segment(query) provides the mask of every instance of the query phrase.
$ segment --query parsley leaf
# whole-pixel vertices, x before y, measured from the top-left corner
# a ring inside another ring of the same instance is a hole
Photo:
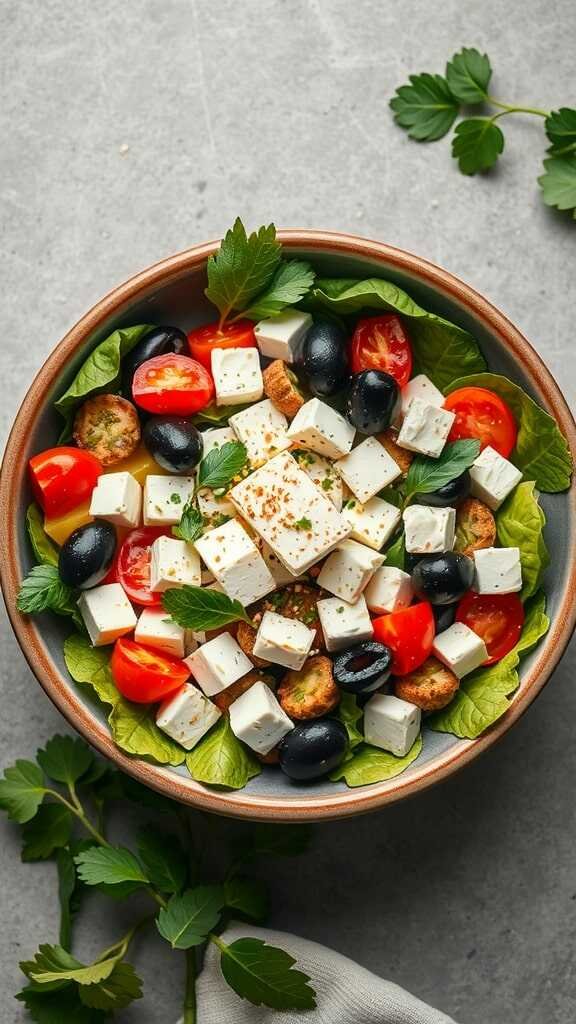
[[[126,1007],[133,1001],[142,997],[142,983],[131,964],[124,962],[117,962],[109,976],[101,984],[79,985],[78,990],[80,1000],[87,1007],[105,1011],[115,1011]]]
[[[313,1009],[316,1005],[314,989],[308,984],[310,977],[300,971],[292,969],[296,960],[283,950],[266,944],[259,938],[242,938],[228,945],[219,940],[217,944],[221,951],[221,967],[224,978],[239,996],[258,1006],[263,1005],[280,1010],[294,1009],[299,1010]]]
[[[85,1006],[81,1001],[78,992],[78,988],[70,986],[53,990],[38,986],[33,984],[25,987],[15,998],[24,1004],[32,1019],[39,1024],[100,1024],[104,1024],[106,1014]]]
[[[202,533],[204,526],[204,522],[203,517],[198,508],[189,501],[185,506],[179,523],[172,527],[172,534],[176,537],[189,543],[193,543]]]
[[[264,293],[258,296],[247,308],[242,310],[241,316],[256,320],[277,316],[287,306],[295,304],[302,299],[314,282],[315,273],[309,263],[298,260],[281,261],[270,284]]]
[[[173,949],[188,949],[203,943],[212,929],[217,925],[224,902],[224,894],[219,886],[208,885],[193,888],[180,895],[173,896],[166,907],[160,910],[157,920],[158,931],[171,945]]]
[[[205,290],[206,297],[218,308],[221,315],[221,323],[234,311],[239,312],[244,310],[258,294],[268,288],[280,262],[281,245],[276,240],[276,233],[274,225],[263,226],[248,236],[241,219],[237,218],[232,229],[228,230],[217,253],[210,257],[207,264],[208,286]]]
[[[138,839],[138,854],[152,884],[163,893],[178,893],[185,885],[187,874],[187,858],[180,842],[176,836],[157,831],[153,825],[149,824],[140,831]]]
[[[162,596],[162,602],[165,609],[176,623],[185,628],[200,632],[219,628],[235,621],[244,621],[251,624],[251,620],[241,603],[218,591],[194,586],[185,586],[166,590]]]
[[[86,884],[92,886],[102,883],[112,885],[127,882],[137,882],[148,885],[149,880],[135,856],[127,849],[120,847],[105,847],[101,848],[96,846],[83,851],[74,858],[80,879]]]
[[[59,576],[57,567],[49,564],[42,564],[33,567],[22,583],[17,600],[18,610],[25,613],[34,613],[51,610],[61,614],[71,614],[73,595],[72,589],[62,582]]]
[[[446,70],[446,79],[450,90],[453,96],[462,103],[469,104],[479,104],[488,99],[488,87],[492,73],[490,62],[486,54],[482,55],[476,48],[463,48],[460,52],[454,55],[447,65]]]
[[[96,984],[110,976],[118,959],[116,956],[101,960],[89,965],[84,965],[59,945],[41,944],[32,961],[21,962],[20,967],[23,972],[30,980],[39,984],[49,984],[53,982],[74,981],[82,985],[89,985]]]
[[[70,811],[61,804],[51,803],[46,803],[40,806],[35,817],[25,824],[22,833],[23,842],[22,855],[22,860],[26,862],[40,860],[50,857],[54,850],[65,847],[71,837],[73,821]]]
[[[561,157],[556,156],[544,160],[544,174],[537,179],[542,190],[544,203],[549,206],[562,210],[572,210],[572,215],[576,220],[576,155]]]
[[[247,459],[247,449],[243,443],[235,441],[231,441],[212,449],[200,463],[198,471],[198,489],[207,488],[216,488],[225,487],[245,466]]]
[[[406,481],[406,494],[409,498],[418,493],[423,494],[430,493],[445,485],[460,475],[472,465],[480,451],[480,441],[473,439],[466,439],[447,444],[439,457],[435,459],[424,456],[417,456],[411,464]]]
[[[452,142],[452,156],[457,159],[460,171],[465,174],[470,175],[487,170],[495,164],[504,147],[504,137],[500,129],[491,118],[470,118],[462,121],[457,125]]]
[[[424,73],[417,75],[410,75],[410,84],[398,88],[396,94],[390,102],[396,123],[407,131],[410,137],[418,141],[435,141],[444,136],[451,128],[459,112],[459,102],[452,94],[446,81],[442,76]]]
[[[3,777],[0,781],[0,808],[6,811],[11,819],[21,824],[25,823],[35,816],[46,792],[43,776],[41,770],[36,763],[20,759],[16,761],[14,765],[6,769]]]
[[[44,772],[53,780],[67,784],[75,784],[94,764],[94,756],[86,744],[80,739],[65,735],[56,735],[47,742],[45,749],[40,749],[37,753],[37,760]]]
[[[547,136],[552,144],[547,152],[557,156],[576,151],[576,109],[564,107],[556,111],[552,111],[545,120],[545,128]]]

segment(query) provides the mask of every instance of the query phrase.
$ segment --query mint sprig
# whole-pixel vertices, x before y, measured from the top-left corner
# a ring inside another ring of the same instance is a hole
[[[162,595],[163,606],[177,624],[184,628],[199,632],[217,629],[237,621],[244,621],[252,625],[252,621],[242,604],[219,591],[195,586],[186,586],[167,590]]]
[[[172,528],[173,535],[192,544],[204,530],[204,519],[196,503],[197,492],[203,489],[215,489],[227,487],[237,474],[241,473],[247,462],[247,448],[239,441],[230,441],[210,451],[201,461],[198,468],[194,491],[183,508],[180,522]]]

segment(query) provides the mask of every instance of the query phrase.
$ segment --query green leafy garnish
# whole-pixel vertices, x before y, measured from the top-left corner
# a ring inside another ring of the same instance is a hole
[[[568,155],[564,157],[551,157],[544,160],[544,174],[537,180],[542,189],[544,204],[562,210],[571,210],[575,220],[576,218],[576,156]]]
[[[215,727],[208,732],[194,749],[187,754],[186,763],[191,776],[199,782],[234,789],[242,789],[250,779],[260,774],[260,764],[252,752],[239,741],[232,731],[228,717],[222,717]]]
[[[523,482],[518,485],[495,514],[498,542],[503,547],[519,547],[523,586],[521,596],[524,601],[535,594],[540,585],[543,573],[550,560],[543,533],[546,520],[545,515],[537,500],[534,482]]]
[[[195,586],[185,586],[166,590],[162,596],[163,606],[174,621],[184,628],[200,632],[219,628],[235,621],[244,621],[251,624],[252,622],[245,609],[239,602],[218,591]]]
[[[146,884],[149,880],[142,867],[134,855],[123,847],[93,847],[74,857],[80,879],[86,884],[92,886],[101,884],[114,885],[126,882],[135,882]]]
[[[309,976],[294,968],[295,959],[286,952],[276,947],[271,946],[256,938],[244,938],[227,945],[221,941],[217,942],[221,955],[221,970],[226,981],[239,995],[256,1006],[264,1005],[279,1010],[302,1010],[313,1009],[316,1005],[315,994],[309,983]]]
[[[545,125],[546,133],[551,145],[548,149],[548,153],[558,156],[562,156],[576,151],[576,109],[564,107],[556,111],[551,112],[546,119]]]
[[[447,65],[446,70],[446,82],[451,93],[460,103],[473,105],[482,103],[488,99],[488,87],[492,73],[490,62],[486,54],[482,55],[475,48],[463,48],[460,52],[454,55]]]
[[[315,273],[309,263],[297,260],[281,262],[270,284],[264,293],[260,295],[246,308],[242,310],[242,316],[256,321],[276,316],[287,306],[293,305],[300,301],[314,283]]]
[[[35,816],[43,800],[46,793],[45,781],[41,770],[36,763],[25,760],[17,760],[14,766],[7,768],[3,777],[0,781],[0,808],[6,811],[11,819],[21,824],[25,823]]]
[[[225,907],[237,914],[241,914],[260,924],[266,918],[268,911],[268,894],[265,884],[259,879],[253,879],[234,877],[225,881],[224,890]]]
[[[231,441],[212,449],[200,463],[198,470],[198,480],[197,489],[208,488],[212,489],[226,487],[231,481],[245,467],[247,460],[247,449],[241,442]]]
[[[448,87],[446,82],[441,76],[424,73],[409,76],[410,85],[398,87],[395,97],[390,101],[390,106],[394,112],[394,119],[399,126],[405,129],[410,137],[418,141],[434,141],[443,137],[451,128],[459,112],[459,104]]]
[[[59,558],[58,551],[53,543],[44,530],[42,514],[37,504],[33,503],[28,506],[26,514],[26,522],[27,530],[31,545],[36,559],[39,564],[57,566]]]
[[[312,524],[310,519],[306,517],[302,517],[301,519],[297,520],[292,524],[292,528],[301,531],[306,531],[311,530]]]
[[[58,896],[60,908],[60,918],[59,941],[60,945],[69,950],[71,946],[72,924],[73,915],[77,912],[79,903],[78,896],[78,881],[73,856],[68,846],[57,849],[56,862],[58,878]]]
[[[278,267],[281,254],[281,245],[276,239],[275,225],[263,226],[248,236],[242,222],[238,216],[232,228],[228,230],[217,253],[210,257],[207,264],[208,286],[205,291],[206,296],[219,310],[222,323],[233,312],[243,312],[256,296],[267,289]]]
[[[22,861],[33,861],[49,858],[55,850],[66,846],[70,839],[72,831],[73,821],[71,813],[65,806],[55,803],[43,803],[33,818],[23,826],[23,835]]]
[[[422,738],[419,736],[408,753],[403,757],[399,758],[388,752],[368,745],[362,745],[355,751],[352,758],[344,762],[330,774],[330,779],[335,782],[344,779],[348,786],[353,787],[376,783],[394,778],[403,772],[416,760],[422,749]]]
[[[39,984],[50,984],[54,982],[74,981],[82,985],[89,985],[96,984],[109,977],[117,961],[115,957],[95,962],[89,965],[84,965],[59,945],[42,944],[39,948],[33,961],[23,962],[19,966],[30,980]]]
[[[221,887],[208,885],[188,890],[181,895],[174,895],[165,908],[161,909],[157,921],[157,926],[160,933],[171,945],[173,949],[187,949],[202,944],[218,922],[225,899]]]
[[[186,854],[178,838],[173,835],[167,835],[159,831],[151,824],[147,824],[146,828],[141,830],[138,837],[138,850],[139,858],[146,871],[147,876],[155,887],[164,893],[177,893],[184,887],[188,868]]]
[[[172,527],[172,534],[176,537],[189,543],[193,543],[202,534],[204,527],[204,522],[202,514],[196,506],[189,500],[185,506],[179,523]]]
[[[446,444],[439,457],[435,459],[420,455],[415,458],[411,464],[406,478],[406,497],[410,498],[417,494],[431,493],[459,476],[473,464],[480,451],[480,441],[467,439]]]
[[[37,760],[44,772],[53,780],[67,784],[74,784],[93,767],[95,760],[91,751],[81,740],[65,735],[56,735],[47,743],[45,748],[38,751]]]
[[[405,570],[406,553],[405,544],[405,537],[403,531],[384,552],[385,558],[385,565],[397,568],[403,571]]]
[[[452,143],[452,155],[457,160],[460,171],[465,174],[471,175],[488,170],[494,165],[503,151],[505,142],[502,132],[492,118],[470,118],[462,121],[457,125]]]
[[[62,615],[70,615],[73,606],[74,591],[61,581],[56,565],[42,564],[33,567],[30,572],[23,580],[17,599],[17,606],[19,611],[30,614],[50,610]]]
[[[350,693],[342,692],[340,702],[337,711],[337,716],[344,725],[348,735],[348,748],[352,751],[363,742],[363,736],[357,726],[363,715],[362,709],[358,707],[356,696]]]

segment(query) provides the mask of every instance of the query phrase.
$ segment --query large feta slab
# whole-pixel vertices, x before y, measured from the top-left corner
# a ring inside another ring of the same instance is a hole
[[[472,494],[484,502],[492,510],[497,510],[506,498],[522,479],[522,473],[510,462],[489,445],[479,455],[470,469],[471,485]]]
[[[154,592],[163,592],[170,588],[187,586],[201,586],[200,560],[197,551],[187,542],[171,537],[161,536],[156,539],[151,546],[150,567],[150,589]]]
[[[374,497],[364,504],[353,498],[347,500],[342,509],[342,514],[351,527],[351,538],[369,546],[376,550],[380,550],[393,534],[401,520],[401,512],[396,506],[378,497]]]
[[[383,446],[372,436],[363,441],[347,455],[335,462],[334,467],[358,500],[365,503],[380,491],[402,475],[402,470]]]
[[[184,506],[194,491],[194,478],[189,476],[171,476],[150,474],[146,478],[144,488],[144,503],[143,510],[144,524],[148,526],[176,525],[180,520]]]
[[[405,531],[405,537],[406,551],[410,553],[424,554],[440,553],[453,550],[455,535],[456,512],[454,508],[439,508],[415,504],[405,509],[403,516]]]
[[[294,728],[294,724],[284,711],[268,686],[264,683],[259,681],[232,703],[229,709],[231,727],[236,737],[257,753],[264,755],[270,752],[281,740],[289,732]]]
[[[481,594],[507,594],[522,591],[522,577],[520,551],[518,547],[497,548],[493,547],[474,551],[475,575],[474,589]]]
[[[135,628],[137,621],[136,615],[120,583],[113,583],[99,586],[83,592],[77,603],[93,646],[101,646],[113,643],[118,638],[130,632]]]
[[[421,720],[420,708],[392,695],[375,694],[366,704],[364,711],[364,733],[366,742],[374,746],[388,751],[398,757],[404,757],[412,747],[420,732]]]
[[[337,548],[329,555],[323,565],[317,581],[319,587],[352,604],[356,601],[370,581],[376,569],[380,567],[384,560],[384,556],[377,553],[371,548],[355,541],[347,539],[339,544]]]
[[[219,349],[212,349],[211,358],[211,367],[215,388],[217,405],[229,405],[242,404],[258,400],[262,397],[264,388],[258,350],[254,348],[237,348]]]
[[[195,687],[190,684],[185,685],[173,696],[160,705],[156,718],[157,726],[186,750],[192,749],[221,716],[219,709],[213,704]]]
[[[250,464],[255,468],[275,455],[291,446],[291,440],[287,435],[288,420],[276,407],[270,399],[266,399],[232,416],[229,421],[238,438],[246,447]]]
[[[130,472],[104,473],[99,478],[91,497],[90,508],[90,515],[99,518],[105,519],[117,526],[133,528],[140,524],[142,505],[142,488]]]
[[[465,624],[456,622],[446,630],[436,635],[433,644],[433,652],[440,661],[453,671],[455,675],[460,678],[476,669],[488,659],[488,653],[484,641]]]
[[[291,619],[271,611],[265,611],[259,626],[254,646],[254,655],[270,662],[296,670],[301,670],[310,652],[316,636],[315,631],[296,619]]]
[[[225,632],[202,645],[185,659],[185,663],[206,696],[210,697],[222,691],[253,669],[253,665],[230,633]]]
[[[317,604],[318,611],[327,650],[330,652],[342,649],[364,640],[371,639],[373,635],[373,629],[364,595],[362,595],[355,603],[351,604],[336,597],[332,598],[321,599]]]
[[[336,459],[343,457],[351,450],[355,435],[355,428],[338,412],[318,399],[314,398],[304,404],[293,419],[287,432],[288,437],[295,443],[329,458]]]
[[[195,547],[201,558],[228,596],[244,605],[249,605],[276,588],[275,580],[251,538],[237,519],[232,519],[227,522],[207,532],[195,542]]]
[[[254,332],[259,349],[262,355],[271,359],[280,359],[289,364],[293,363],[298,356],[305,337],[312,323],[312,318],[309,313],[289,308],[275,317],[260,321],[255,325]]]
[[[416,453],[435,458],[441,454],[455,419],[455,414],[431,404],[419,398],[413,398],[410,403],[397,440],[398,445]]]

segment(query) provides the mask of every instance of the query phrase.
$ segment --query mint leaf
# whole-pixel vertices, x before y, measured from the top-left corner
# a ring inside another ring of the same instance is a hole
[[[576,109],[564,107],[556,111],[551,112],[546,119],[545,124],[546,133],[552,145],[548,149],[549,153],[557,156],[564,155],[576,151]]]
[[[461,121],[456,128],[452,143],[452,156],[457,159],[460,171],[467,175],[471,175],[488,170],[496,163],[504,148],[504,136],[500,129],[491,118],[470,118]]]
[[[187,949],[202,944],[219,920],[224,901],[223,890],[218,886],[199,886],[179,895],[173,895],[166,908],[160,910],[157,920],[158,931],[171,945],[173,949]]]
[[[0,781],[0,807],[8,813],[9,818],[21,824],[26,823],[35,816],[46,792],[43,774],[36,763],[24,760],[17,760],[14,765],[5,770],[4,776]]]
[[[446,70],[446,79],[451,92],[462,104],[479,104],[488,99],[488,87],[492,73],[490,62],[486,54],[482,55],[476,48],[463,48],[460,52],[454,55],[447,65]]]
[[[126,962],[117,962],[109,976],[99,984],[83,985],[78,986],[78,992],[81,1002],[88,1007],[105,1011],[112,1012],[125,1008],[133,1001],[142,997],[141,981],[130,964]]]
[[[417,494],[431,493],[458,477],[473,464],[480,451],[480,441],[465,439],[446,444],[439,457],[435,459],[420,455],[416,456],[410,466],[406,481],[406,496],[410,498]]]
[[[207,488],[219,488],[227,486],[232,480],[245,466],[247,459],[247,449],[241,442],[230,441],[210,451],[200,463],[198,470],[198,489]]]
[[[281,261],[271,282],[266,291],[256,297],[254,301],[242,311],[242,316],[256,321],[278,315],[287,306],[293,305],[302,299],[314,282],[315,273],[309,263],[299,260]]]
[[[44,749],[40,749],[37,753],[37,760],[43,770],[51,779],[66,784],[75,784],[94,764],[94,757],[88,746],[80,739],[65,735],[56,735],[49,740]]]
[[[126,882],[135,882],[146,884],[150,881],[135,856],[127,849],[120,847],[94,847],[80,853],[74,858],[77,869],[78,875],[85,884],[92,886],[102,883],[113,885]]]
[[[106,1014],[85,1006],[81,1001],[76,987],[69,986],[55,991],[34,985],[25,987],[15,998],[24,1004],[32,1019],[39,1024],[103,1024]]]
[[[217,253],[209,258],[207,266],[208,286],[205,290],[205,295],[219,310],[222,322],[232,311],[243,311],[257,295],[269,286],[280,261],[281,245],[276,240],[276,233],[274,225],[263,226],[248,236],[241,220],[237,218],[232,229],[228,230]]]
[[[576,218],[576,155],[568,155],[564,157],[556,156],[544,160],[544,174],[537,179],[542,190],[544,203],[549,206],[562,210],[571,210],[575,220]]]
[[[314,989],[309,985],[310,977],[293,967],[297,960],[281,949],[268,945],[258,938],[242,938],[227,946],[220,941],[221,957],[221,970],[226,981],[238,995],[256,1006],[264,1005],[277,1010],[302,1010],[313,1009],[316,1005]]]
[[[152,884],[163,893],[177,893],[185,886],[188,869],[187,857],[180,842],[176,836],[157,831],[153,825],[149,824],[140,831],[138,838],[138,853],[147,875]]]
[[[198,508],[188,502],[185,506],[179,523],[172,527],[172,534],[178,538],[192,544],[202,533],[204,526],[203,518]]]
[[[73,600],[73,590],[62,582],[59,576],[57,566],[43,564],[34,566],[22,582],[17,601],[17,607],[19,611],[30,614],[51,610],[61,614],[70,614]]]
[[[535,594],[539,587],[543,573],[550,561],[543,535],[544,526],[546,522],[545,515],[537,500],[534,482],[523,482],[518,485],[495,514],[498,540],[502,547],[519,547],[523,586],[521,596],[524,601]]]
[[[400,758],[388,752],[366,744],[359,748],[354,754],[352,758],[344,762],[330,774],[329,778],[333,781],[345,780],[348,786],[353,787],[371,784],[391,779],[402,773],[416,760],[422,749],[422,739],[419,735],[408,754]]]
[[[22,832],[23,843],[22,858],[24,862],[46,859],[58,848],[66,846],[71,836],[73,823],[73,819],[69,810],[64,805],[53,803],[44,803],[39,808],[35,816],[24,825]]]
[[[240,913],[254,921],[261,923],[267,916],[269,904],[267,889],[262,880],[234,877],[227,880],[224,885],[224,892],[225,906],[236,913]]]
[[[446,81],[442,76],[423,73],[409,76],[410,85],[405,85],[398,88],[395,95],[390,102],[390,106],[394,113],[394,120],[401,127],[405,129],[410,137],[418,141],[434,141],[441,138],[450,130],[459,111],[460,104],[452,94]]]
[[[110,976],[117,962],[118,957],[111,957],[86,966],[58,945],[42,944],[32,961],[21,962],[20,967],[23,972],[31,981],[42,985],[65,981],[73,981],[81,985],[91,985],[99,983]]]
[[[260,774],[261,768],[257,759],[236,737],[232,731],[228,718],[223,716],[215,727],[206,734],[195,748],[186,755],[186,764],[191,775],[195,780],[211,785],[218,785],[233,789],[242,789],[251,778]]]
[[[403,532],[396,539],[384,552],[386,566],[395,567],[405,572],[406,551],[405,548],[405,537]]]
[[[36,560],[40,564],[57,566],[59,558],[58,551],[44,530],[42,513],[37,504],[33,503],[28,506],[26,514],[26,525],[29,538]]]
[[[243,606],[237,601],[218,591],[194,586],[186,586],[165,591],[162,596],[163,606],[173,620],[182,627],[196,631],[214,630],[235,621],[252,622]]]

